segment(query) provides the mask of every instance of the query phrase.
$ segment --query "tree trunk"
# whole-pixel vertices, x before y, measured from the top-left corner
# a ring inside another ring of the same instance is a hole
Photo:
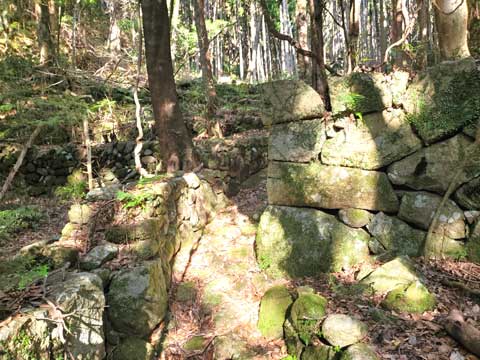
[[[200,61],[202,70],[202,74],[207,100],[207,107],[206,112],[207,120],[210,121],[214,116],[216,108],[216,93],[215,84],[212,71],[211,62],[211,55],[209,49],[209,43],[207,29],[206,30],[204,11],[205,5],[204,0],[194,0],[195,21],[196,25],[200,57]]]
[[[379,3],[379,26],[380,48],[380,58],[382,62],[383,58],[383,57],[387,48],[387,39],[385,27],[385,13],[384,0],[380,0]]]
[[[197,162],[193,149],[193,145],[182,117],[175,85],[171,55],[169,23],[166,0],[142,0],[143,25],[144,31],[147,71],[155,121],[154,130],[159,140],[162,160],[162,170],[169,172],[174,172],[181,169],[190,170],[194,168]]]
[[[463,58],[470,56],[467,40],[468,34],[468,5],[466,0],[437,0],[434,3],[434,11],[440,51],[441,60],[447,60]]]
[[[476,356],[480,356],[480,330],[465,321],[460,311],[456,310],[452,310],[448,317],[447,317],[444,325],[446,330],[455,340],[459,342],[467,349]]]
[[[351,73],[357,64],[358,58],[358,39],[360,32],[360,28],[361,0],[350,0],[349,23],[349,43],[348,56],[348,72]]]
[[[418,21],[418,33],[419,49],[417,55],[417,60],[418,67],[421,71],[426,68],[428,63],[428,56],[429,34],[429,21],[430,15],[428,11],[428,5],[427,0],[417,0],[417,6],[419,10]]]
[[[108,2],[108,8],[110,20],[110,28],[108,42],[108,49],[112,55],[118,54],[121,50],[121,32],[120,28],[118,24],[118,20],[120,17],[120,4],[115,0]]]
[[[41,0],[35,5],[38,18],[38,22],[37,33],[40,52],[40,64],[48,64],[52,62],[54,58],[55,49],[51,31],[50,16],[48,1],[46,0]]]
[[[298,38],[298,42],[300,46],[304,49],[309,49],[308,42],[308,29],[307,6],[307,0],[297,0],[296,7],[296,23]],[[297,55],[297,60],[298,66],[299,78],[306,81],[308,74],[308,70],[310,66],[310,58],[306,57],[298,52]]]
[[[324,53],[323,23],[323,12],[325,4],[325,0],[309,0],[310,11],[312,15],[312,49],[317,59],[316,64],[317,68],[316,75],[316,79],[314,79],[314,85],[317,92],[321,95],[327,110],[331,109],[328,84],[325,66]]]

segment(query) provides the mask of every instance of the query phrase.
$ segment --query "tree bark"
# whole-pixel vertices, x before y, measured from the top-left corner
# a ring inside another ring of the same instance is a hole
[[[470,52],[468,46],[468,7],[467,0],[433,0],[435,20],[437,30],[441,60],[447,60],[465,58],[470,56]]]
[[[349,73],[352,72],[356,65],[358,60],[358,39],[360,32],[360,28],[361,0],[350,0],[349,17],[349,38],[348,61],[348,66],[347,70]]]
[[[55,51],[54,43],[51,30],[50,15],[49,9],[49,5],[47,0],[39,0],[36,4],[36,12],[38,16],[38,21],[37,34],[40,52],[40,64],[47,64],[52,63],[55,57],[54,55]]]
[[[299,46],[305,49],[308,49],[308,27],[307,4],[307,0],[297,0],[296,7],[296,25],[297,29],[298,39]],[[301,54],[297,53],[297,59],[299,76],[301,80],[306,80],[308,75],[308,70],[310,66],[310,59]]]
[[[419,48],[417,56],[417,62],[419,69],[424,70],[427,66],[428,62],[429,38],[429,20],[430,16],[428,10],[428,4],[427,0],[417,0],[417,7],[419,8],[418,23],[418,34]]]
[[[153,110],[155,120],[154,131],[159,140],[162,160],[162,170],[169,172],[174,172],[181,169],[190,170],[196,166],[197,161],[192,142],[182,117],[175,85],[171,55],[169,23],[166,0],[142,0],[143,25],[144,33],[147,70]]]
[[[202,70],[202,76],[207,99],[206,116],[208,124],[208,129],[209,135],[215,135],[219,137],[223,137],[219,125],[217,121],[216,125],[212,124],[212,120],[215,114],[217,97],[211,63],[211,55],[209,49],[209,44],[208,35],[205,23],[205,4],[204,0],[194,0],[195,21],[196,25],[200,57],[200,61]]]

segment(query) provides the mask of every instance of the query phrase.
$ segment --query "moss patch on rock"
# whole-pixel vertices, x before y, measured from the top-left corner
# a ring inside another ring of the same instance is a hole
[[[435,296],[429,292],[427,288],[420,282],[417,281],[407,285],[400,286],[389,292],[381,304],[387,308],[398,312],[421,313],[434,309],[436,304]]]
[[[292,299],[288,289],[284,286],[276,286],[269,289],[262,298],[260,305],[258,327],[263,336],[270,339],[277,339],[283,337],[283,323],[285,322],[287,311],[292,303]]]

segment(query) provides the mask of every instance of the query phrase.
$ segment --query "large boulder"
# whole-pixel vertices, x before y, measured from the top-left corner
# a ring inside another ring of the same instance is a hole
[[[73,358],[87,360],[102,360],[105,356],[105,345],[103,329],[103,316],[105,301],[101,279],[96,275],[89,273],[68,273],[63,281],[61,274],[51,277],[47,282],[50,295],[49,299],[61,309],[64,314],[71,313],[75,315],[66,316],[64,320],[67,328],[57,327],[57,323],[46,319],[53,319],[49,308],[28,310],[4,326],[0,327],[0,346],[9,359],[46,359],[52,356],[59,357],[64,354],[64,346],[68,349]],[[62,345],[63,337],[67,343]]]
[[[472,59],[453,62],[445,62],[429,69],[419,75],[409,87],[405,96],[404,107],[410,113],[409,118],[422,139],[427,143],[431,143],[455,133],[464,126],[480,119],[480,99],[478,95],[480,91],[480,72]]]
[[[367,334],[368,329],[366,324],[350,316],[342,314],[334,314],[327,316],[322,325],[322,335],[331,345],[335,346],[344,347],[358,342],[364,338]]]
[[[333,165],[337,165],[360,168],[368,170],[372,170],[381,168],[414,152],[422,147],[422,143],[413,132],[409,124],[405,119],[404,113],[400,110],[393,110],[366,115],[357,120],[355,124],[347,123],[347,125],[340,125],[344,128],[334,136],[336,137],[327,140],[322,150],[321,158],[323,163]]]
[[[260,222],[256,240],[256,252],[260,266],[270,275],[274,277],[291,277],[291,278],[317,275],[322,272],[338,271],[344,268],[349,268],[357,264],[370,261],[368,246],[369,236],[363,229],[353,229],[343,224],[333,216],[318,210],[305,208],[296,208],[280,206],[268,206],[262,216]]]
[[[273,126],[270,138],[269,147],[268,159],[272,160],[298,162],[307,162],[318,159],[319,154],[326,139],[325,126],[325,119],[315,119],[305,121],[282,124]]]
[[[288,309],[292,303],[292,299],[290,294],[285,286],[279,285],[280,286],[275,286],[266,291],[261,301],[260,306],[258,323],[258,327],[263,336],[270,339],[275,339],[282,338],[283,334],[283,327],[287,314]]]
[[[451,238],[443,234],[439,233],[432,233],[432,235],[428,241],[426,241],[423,255],[430,258],[444,258],[446,257],[455,259],[459,259],[464,258],[466,254],[465,243]]]
[[[429,229],[432,220],[442,200],[441,196],[426,192],[407,192],[402,196],[398,216],[399,218],[420,228],[425,230]],[[452,200],[448,200],[443,206],[438,218],[438,225],[432,231],[443,234],[451,238],[456,239],[464,238],[466,236],[465,227],[466,227],[464,213]]]
[[[373,219],[367,227],[369,231],[374,237],[374,241],[379,243],[380,247],[376,246],[373,250],[374,253],[380,253],[384,251],[388,251],[400,255],[418,256],[421,255],[421,247],[425,238],[426,233],[420,230],[414,229],[404,222],[395,217],[392,217],[380,212]]]
[[[460,187],[455,193],[454,197],[458,204],[467,209],[471,209],[480,210],[480,177],[478,177]]]
[[[331,209],[356,208],[389,212],[394,212],[398,210],[398,200],[388,179],[384,173],[350,168],[323,165],[318,163],[302,164],[275,162],[271,162],[268,171],[267,191],[270,204],[278,205],[314,207]]]
[[[315,90],[300,80],[279,80],[262,85],[264,105],[264,123],[268,125],[322,117],[325,111],[325,107],[321,97]]]
[[[162,320],[166,314],[168,302],[167,283],[163,270],[162,263],[160,260],[155,260],[146,262],[133,268],[129,268],[121,270],[113,276],[107,297],[108,301],[108,317],[114,329],[122,333],[136,336],[141,338],[148,336],[151,332]]]
[[[128,337],[121,342],[113,351],[110,358],[113,360],[153,360],[155,357],[155,352],[153,346],[149,343],[142,339],[137,338],[133,337]]]
[[[389,88],[388,82],[384,75],[379,73],[362,73],[358,72],[342,77],[336,77],[329,79],[329,86],[332,109],[333,113],[352,112],[368,113],[381,111],[392,106],[392,94]]]
[[[477,147],[471,148],[472,140],[465,135],[459,134],[449,139],[420,150],[409,156],[401,160],[390,165],[388,169],[388,177],[395,185],[404,185],[417,190],[427,190],[443,194],[447,189],[465,157],[469,158],[469,166],[465,166],[457,179],[457,184],[462,184],[480,175],[480,151]]]

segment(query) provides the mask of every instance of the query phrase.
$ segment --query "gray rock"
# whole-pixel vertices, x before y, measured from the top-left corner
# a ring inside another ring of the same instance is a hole
[[[460,134],[452,138],[423,149],[389,166],[388,171],[388,177],[395,185],[404,185],[417,190],[428,190],[442,194],[447,190],[452,178],[456,174],[458,167],[463,161],[466,156],[470,159],[471,165],[464,168],[457,180],[459,184],[464,183],[480,175],[479,151],[472,151],[470,146],[472,142],[467,136]]]
[[[389,89],[392,93],[393,104],[398,106],[402,104],[404,99],[404,96],[406,92],[409,81],[410,74],[405,71],[396,71],[391,74]]]
[[[322,332],[323,336],[331,345],[335,346],[344,347],[358,342],[364,338],[367,334],[368,328],[364,323],[350,316],[342,314],[334,314],[327,316],[322,325]]]
[[[316,119],[284,124],[274,125],[270,137],[268,158],[271,160],[300,162],[307,162],[318,159],[320,153],[323,145],[326,139],[325,126],[325,119]]]
[[[122,187],[118,184],[113,184],[115,185],[111,185],[103,187],[96,188],[89,191],[86,196],[87,201],[95,202],[96,201],[106,201],[111,200],[116,198],[118,192],[121,188]]]
[[[465,219],[466,219],[468,224],[472,224],[476,222],[476,220],[480,218],[480,211],[466,211],[464,213]]]
[[[285,207],[281,206],[268,206],[262,216],[260,222],[256,240],[256,248],[257,256],[260,266],[270,275],[274,277],[288,277],[292,278],[317,275],[322,272],[339,271],[344,268],[349,268],[357,264],[370,261],[368,245],[369,236],[363,229],[353,229],[343,224],[333,216],[314,209]]]
[[[408,285],[420,279],[416,272],[412,262],[406,257],[398,257],[393,260],[384,264],[371,273],[360,282],[361,284],[368,285],[377,293],[387,293],[401,285]]]
[[[162,320],[166,314],[168,301],[167,286],[167,281],[164,274],[161,260],[147,261],[138,266],[121,270],[113,276],[107,297],[109,306],[108,311],[108,317],[114,329],[120,332],[131,335],[141,337],[147,336]]]
[[[84,270],[88,270],[86,271],[92,270],[98,268],[106,262],[111,260],[116,257],[118,253],[118,249],[116,245],[107,243],[107,244],[100,245],[95,247],[86,254],[80,261],[80,267]]]
[[[431,258],[446,258],[460,259],[464,257],[466,253],[465,247],[465,243],[462,241],[458,241],[439,233],[433,233],[429,241],[426,242],[424,252],[424,256]]]
[[[336,355],[336,353],[333,347],[324,345],[322,344],[323,345],[307,346],[305,349],[302,354],[301,359],[302,360],[331,360],[335,359]]]
[[[103,316],[105,301],[101,281],[96,275],[88,273],[67,273],[64,281],[60,275],[55,280],[51,279],[49,299],[61,308],[63,313],[72,313],[76,315],[66,317],[65,320],[68,330],[63,332],[67,344],[61,344],[60,335],[56,329],[52,331],[51,322],[44,320],[51,317],[47,310],[39,309],[25,311],[23,316],[15,317],[10,323],[0,328],[0,345],[10,358],[23,359],[26,352],[30,354],[35,354],[35,358],[49,358],[53,355],[56,359],[64,354],[64,347],[68,348],[74,359],[101,360],[105,358],[105,344],[103,332]],[[28,343],[16,341],[22,334],[28,336]]]
[[[339,217],[342,222],[351,227],[358,228],[366,226],[370,221],[373,217],[373,214],[365,210],[349,208],[350,209],[343,209],[339,211]]]
[[[314,294],[301,294],[294,302],[290,310],[290,319],[293,326],[303,341],[309,344],[311,339],[318,331],[320,322],[326,314],[327,299],[320,295]]]
[[[358,343],[348,347],[342,354],[340,360],[380,360],[380,358],[370,345],[362,343]]]
[[[422,147],[422,143],[413,132],[409,124],[405,119],[404,113],[400,110],[393,110],[380,113],[375,113],[363,116],[362,119],[348,125],[344,129],[337,133],[335,137],[326,141],[322,151],[321,158],[323,163],[331,165],[337,165],[360,168],[368,170],[373,170],[381,168],[414,152]]]
[[[467,183],[461,186],[455,193],[454,197],[457,202],[463,207],[467,209],[471,209],[480,210],[480,176]]]
[[[318,163],[304,164],[271,162],[268,171],[267,189],[269,201],[273,205],[304,206],[332,209],[355,208],[380,211],[393,212],[398,211],[398,200],[389,181],[384,173],[341,167],[322,165]]]
[[[411,192],[403,195],[398,215],[399,218],[409,223],[413,224],[422,229],[428,230],[434,215],[438,208],[442,200],[441,196],[425,192]],[[438,217],[438,225],[432,231],[443,234],[451,238],[456,239],[464,238],[466,236],[465,229],[465,220],[463,212],[453,201],[449,200],[444,204],[441,212]]]
[[[333,77],[329,79],[329,86],[332,109],[333,113],[352,112],[368,113],[381,111],[392,106],[392,94],[389,88],[388,81],[383,74],[375,73],[361,73],[357,72],[346,76],[340,77]]]
[[[325,109],[321,96],[312,88],[300,80],[279,80],[262,85],[263,98],[264,102],[264,115],[263,122],[267,125],[289,122],[308,119],[319,118],[323,117]]]

